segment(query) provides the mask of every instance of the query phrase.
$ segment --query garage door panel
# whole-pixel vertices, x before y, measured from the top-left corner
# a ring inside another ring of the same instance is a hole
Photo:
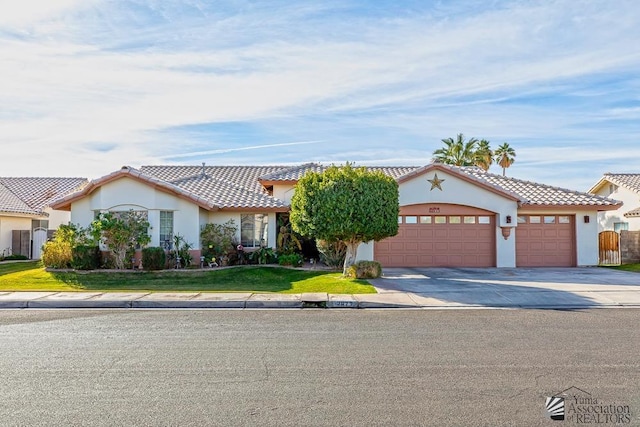
[[[433,242],[426,242],[422,241],[420,242],[419,243],[419,250],[423,252],[430,252],[434,250],[434,246]]]
[[[434,239],[447,239],[449,235],[448,231],[445,225],[439,225],[438,228],[434,229],[433,236]]]
[[[418,242],[406,242],[404,246],[404,251],[417,251],[419,246]]]
[[[448,252],[449,242],[445,242],[439,241],[438,242],[434,242],[434,247],[436,251],[441,252]]]
[[[419,230],[418,236],[420,240],[432,239],[434,235],[433,230],[432,228],[420,227]]]
[[[417,239],[419,236],[419,231],[417,228],[411,227],[407,227],[404,231],[404,237],[405,237],[409,239]]]
[[[463,231],[459,229],[450,228],[448,234],[448,238],[451,240],[461,240],[463,237]]]

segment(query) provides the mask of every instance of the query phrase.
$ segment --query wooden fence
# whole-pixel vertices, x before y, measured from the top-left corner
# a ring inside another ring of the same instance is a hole
[[[617,265],[621,263],[620,252],[620,235],[614,231],[604,231],[599,233],[598,237],[599,239],[599,264],[612,264]]]

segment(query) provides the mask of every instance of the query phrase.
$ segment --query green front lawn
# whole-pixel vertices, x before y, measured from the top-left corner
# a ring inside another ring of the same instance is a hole
[[[0,264],[0,291],[139,291],[162,292],[190,291],[207,292],[262,292],[295,293],[318,292],[351,294],[377,293],[367,281],[343,278],[340,273],[330,273],[323,271],[311,271],[272,267],[245,266],[226,269],[216,269],[203,271],[131,272],[48,272],[37,262]]]
[[[610,268],[618,270],[636,272],[640,272],[640,264],[623,264],[625,265],[613,266],[608,266],[605,268]]]

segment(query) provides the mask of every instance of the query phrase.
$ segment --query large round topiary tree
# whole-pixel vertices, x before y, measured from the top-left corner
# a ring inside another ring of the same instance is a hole
[[[331,166],[322,173],[308,172],[297,182],[291,204],[290,220],[294,231],[308,237],[330,241],[341,240],[347,245],[347,252],[344,265],[344,274],[355,261],[359,244],[373,240],[377,241],[398,234],[399,197],[398,184],[394,179],[379,171],[370,171],[364,168],[355,168],[348,164],[341,167]]]

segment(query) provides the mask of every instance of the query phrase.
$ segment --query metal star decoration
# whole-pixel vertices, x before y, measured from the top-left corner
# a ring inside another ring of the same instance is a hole
[[[429,179],[427,180],[431,183],[431,187],[430,191],[431,191],[435,188],[439,189],[441,192],[442,190],[441,184],[446,180],[444,179],[439,179],[436,172],[433,179]]]

